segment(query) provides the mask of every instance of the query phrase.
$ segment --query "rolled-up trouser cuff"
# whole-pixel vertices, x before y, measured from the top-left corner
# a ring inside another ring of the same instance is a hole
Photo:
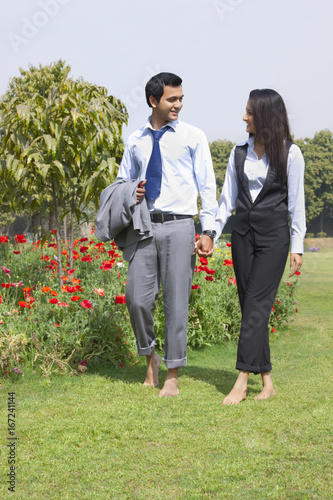
[[[236,365],[236,369],[248,372],[250,372],[256,375],[258,374],[272,371],[272,367],[271,363],[268,364],[264,366],[253,366],[245,364],[246,363],[237,362]]]
[[[151,354],[154,349],[155,343],[155,339],[151,342],[150,346],[143,348],[139,348],[138,344],[137,347],[137,348],[139,356],[147,356]]]
[[[165,362],[167,368],[170,369],[181,367],[185,367],[187,364],[187,357],[181,359],[173,360],[169,360],[164,358],[166,357],[163,357],[163,361]]]

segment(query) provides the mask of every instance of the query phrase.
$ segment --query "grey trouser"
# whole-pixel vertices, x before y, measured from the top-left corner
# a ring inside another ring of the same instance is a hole
[[[139,242],[135,255],[129,264],[126,288],[126,301],[136,339],[139,355],[151,355],[155,344],[153,313],[161,282],[164,302],[165,328],[164,348],[165,352],[163,360],[168,368],[174,368],[186,366],[186,361],[188,306],[195,264],[194,246],[195,242],[195,231],[193,219],[190,218],[159,223],[152,223],[153,233],[153,238]]]

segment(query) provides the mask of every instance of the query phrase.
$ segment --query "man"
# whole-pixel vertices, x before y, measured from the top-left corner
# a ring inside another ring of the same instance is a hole
[[[199,129],[179,121],[178,116],[183,104],[182,79],[171,73],[160,73],[151,78],[146,86],[146,99],[152,113],[144,127],[131,135],[127,143],[117,179],[138,179],[142,181],[137,190],[137,202],[141,203],[146,196],[152,227],[153,237],[139,242],[134,256],[129,263],[126,290],[126,301],[137,343],[138,353],[147,358],[147,372],[144,385],[158,386],[158,371],[161,361],[154,349],[155,341],[153,312],[161,281],[164,301],[165,325],[165,355],[163,359],[168,369],[167,377],[159,396],[174,396],[178,394],[178,368],[186,365],[188,305],[195,264],[195,252],[206,257],[213,253],[215,230],[215,217],[217,208],[215,179],[208,142],[203,132]],[[195,247],[195,232],[193,216],[197,214],[197,203],[198,189],[202,200],[200,216],[203,233]]]

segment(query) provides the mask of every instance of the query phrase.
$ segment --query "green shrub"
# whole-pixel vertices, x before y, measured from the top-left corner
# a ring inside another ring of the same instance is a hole
[[[325,238],[327,237],[327,233],[325,232],[321,232],[317,233],[316,237],[319,238]]]
[[[306,238],[314,238],[314,233],[306,233]]]

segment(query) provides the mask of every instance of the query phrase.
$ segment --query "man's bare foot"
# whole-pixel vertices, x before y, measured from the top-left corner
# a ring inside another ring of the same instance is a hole
[[[148,386],[152,386],[157,387],[159,383],[158,374],[159,367],[161,363],[161,358],[157,355],[155,351],[153,350],[151,354],[152,355],[146,356],[147,364],[147,371],[145,380],[143,384],[143,385]]]
[[[242,401],[246,399],[247,383],[249,372],[240,371],[237,379],[235,384],[233,388],[230,392],[224,399],[222,405],[233,405],[238,404]]]
[[[178,368],[173,368],[175,369],[169,369],[167,375],[164,385],[159,394],[160,397],[170,397],[175,396],[179,394],[178,381]]]
[[[261,392],[256,396],[253,398],[256,400],[263,400],[267,399],[272,396],[275,395],[275,392],[270,372],[266,372],[262,374],[263,388]]]

